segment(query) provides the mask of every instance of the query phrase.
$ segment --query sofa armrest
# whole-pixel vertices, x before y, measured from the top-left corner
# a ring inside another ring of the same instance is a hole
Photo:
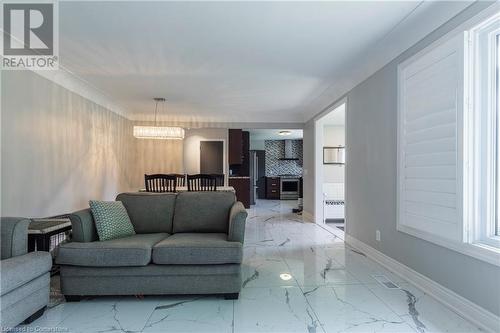
[[[2,217],[0,222],[1,228],[1,260],[13,257],[22,255],[27,253],[27,248],[28,228],[31,220],[25,218],[7,217]]]
[[[51,270],[52,264],[52,258],[49,252],[41,251],[35,251],[23,255],[10,258],[1,261],[0,265],[2,273],[0,281],[0,291],[2,296],[15,289],[22,286],[38,277],[47,273]]]
[[[98,240],[98,238],[94,220],[90,209],[85,209],[73,213],[68,215],[72,225],[72,241],[79,242],[90,242]]]
[[[248,214],[242,203],[238,201],[234,203],[230,210],[229,221],[228,237],[228,241],[237,241],[243,244],[244,240],[245,230],[245,225]]]

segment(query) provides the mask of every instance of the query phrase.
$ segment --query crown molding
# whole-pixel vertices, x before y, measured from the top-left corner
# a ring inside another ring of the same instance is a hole
[[[61,67],[57,70],[33,70],[32,72],[80,96],[117,114],[129,120],[130,120],[125,108],[114,102],[112,98],[107,95],[107,94],[76,75],[70,71]]]
[[[483,6],[482,10],[494,4],[496,2],[476,2],[472,1],[454,2],[442,2],[422,1],[412,12],[392,28],[392,30],[379,40],[371,51],[368,58],[365,53],[354,59],[344,67],[344,71],[338,75],[339,79],[335,81],[311,101],[310,106],[303,113],[305,123],[318,115],[330,110],[334,104],[357,86],[390,63],[448,22],[471,5]]]

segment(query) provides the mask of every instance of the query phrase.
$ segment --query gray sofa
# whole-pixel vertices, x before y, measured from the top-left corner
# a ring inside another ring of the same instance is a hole
[[[42,315],[49,301],[50,281],[50,270],[52,266],[52,258],[48,252],[35,252],[27,253],[27,239],[30,219],[1,217],[1,291],[0,302],[1,306],[0,325],[2,332],[23,322],[30,323]]]
[[[70,215],[73,231],[73,241],[60,246],[56,261],[61,266],[61,289],[68,301],[76,301],[85,295],[132,295],[136,294],[151,295],[178,294],[224,294],[227,299],[237,298],[241,287],[241,275],[240,268],[247,213],[241,202],[237,202],[233,192],[186,192],[178,194],[162,193],[123,193],[118,195],[116,200],[122,201],[127,210],[137,235],[124,238],[105,241],[99,241],[90,209],[81,210]]]

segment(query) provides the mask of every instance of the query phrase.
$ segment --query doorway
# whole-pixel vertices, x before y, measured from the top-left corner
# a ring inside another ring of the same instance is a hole
[[[345,125],[347,100],[343,99],[315,121],[315,219],[317,223],[343,236],[346,228],[345,191],[345,176],[346,138]]]
[[[205,174],[224,174],[224,141],[200,141],[200,173]]]

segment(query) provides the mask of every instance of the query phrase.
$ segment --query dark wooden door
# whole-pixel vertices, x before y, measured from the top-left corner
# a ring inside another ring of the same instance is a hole
[[[223,153],[223,141],[200,141],[200,174],[224,174],[223,165],[223,160],[224,162]]]

